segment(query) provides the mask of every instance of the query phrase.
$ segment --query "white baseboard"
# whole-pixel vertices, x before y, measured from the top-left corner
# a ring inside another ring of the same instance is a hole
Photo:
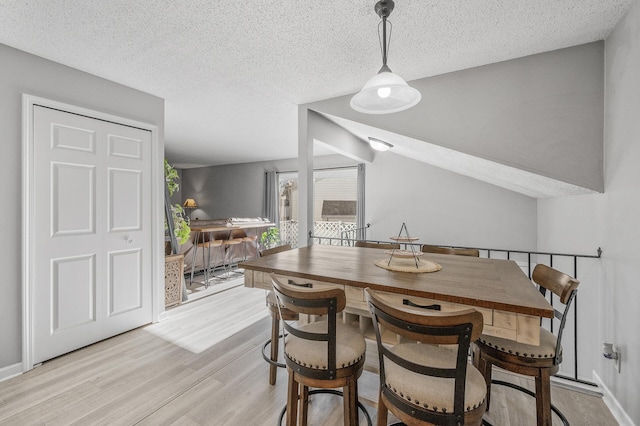
[[[610,411],[618,423],[622,426],[635,426],[635,424],[623,408],[615,397],[595,371],[592,372],[594,381],[600,388],[602,392],[603,396],[603,401]]]
[[[11,365],[6,367],[0,368],[0,382],[22,374],[22,363],[16,363],[18,364]]]

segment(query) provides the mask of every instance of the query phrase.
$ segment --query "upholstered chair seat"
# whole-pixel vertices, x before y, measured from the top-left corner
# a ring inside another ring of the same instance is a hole
[[[552,364],[556,354],[557,337],[544,328],[540,328],[540,346],[535,346],[522,343],[511,340],[498,337],[490,336],[483,334],[478,340],[480,343],[504,353],[512,354],[524,358],[549,359],[551,365]],[[560,346],[560,357],[562,354],[562,349]]]
[[[266,300],[267,306],[272,307],[276,307],[284,308],[284,306],[278,303],[277,299],[273,290],[272,290],[267,293]]]
[[[421,408],[443,413],[452,413],[454,409],[454,383],[451,379],[420,374],[399,366],[388,359],[385,364],[386,372],[386,387],[404,400]],[[447,368],[454,369],[456,365],[455,353],[448,349],[434,345],[414,343],[402,343],[391,348],[391,352],[414,363],[439,368]],[[484,404],[486,392],[486,386],[484,378],[476,368],[467,368],[466,374],[464,404],[465,411],[473,411]]]
[[[319,341],[312,341],[299,338],[293,335],[288,335],[286,339],[285,348],[286,355],[293,361],[306,367],[315,369],[326,370],[328,365],[327,354],[327,342]],[[336,323],[336,367],[343,368],[356,364],[365,356],[366,346],[365,342],[360,333],[355,329],[347,325],[340,323]],[[327,321],[319,321],[298,327],[301,331],[313,333],[327,333]]]

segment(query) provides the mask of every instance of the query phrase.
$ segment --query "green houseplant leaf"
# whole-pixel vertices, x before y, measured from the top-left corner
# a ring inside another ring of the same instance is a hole
[[[261,234],[260,242],[265,249],[273,248],[280,245],[279,229],[276,227],[270,227],[269,229]]]
[[[189,238],[191,230],[188,221],[185,217],[183,207],[179,204],[171,205],[172,216],[174,228],[174,234],[176,238],[181,245],[187,242]],[[179,185],[177,181],[180,178],[177,171],[165,158],[164,163],[165,178],[168,190],[170,196],[174,194],[179,189]],[[165,230],[169,229],[168,228],[165,218]]]

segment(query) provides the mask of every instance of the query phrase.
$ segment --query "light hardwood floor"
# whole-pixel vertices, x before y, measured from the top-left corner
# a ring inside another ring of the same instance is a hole
[[[277,386],[270,386],[267,379],[268,369],[260,354],[260,348],[269,335],[270,320],[265,307],[263,291],[239,287],[169,310],[167,320],[140,328],[52,360],[25,374],[0,383],[0,425],[7,425],[171,425],[275,425],[286,398],[286,371],[279,368]],[[561,409],[573,425],[617,425],[600,398],[555,387],[551,390],[553,402]],[[494,387],[490,417],[494,425],[535,425],[535,410],[532,398],[506,388]],[[317,395],[310,402],[309,425],[340,425],[342,420],[342,402],[335,396]],[[359,393],[375,424],[378,377],[366,370],[359,381]],[[532,387],[531,380],[504,374],[498,378],[517,381]],[[554,416],[554,425],[561,423]]]

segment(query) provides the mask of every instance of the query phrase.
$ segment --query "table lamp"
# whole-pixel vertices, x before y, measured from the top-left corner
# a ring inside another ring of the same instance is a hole
[[[197,208],[198,206],[195,200],[191,198],[187,198],[183,205],[184,208],[189,210],[189,220],[191,220],[191,214],[192,210]]]

